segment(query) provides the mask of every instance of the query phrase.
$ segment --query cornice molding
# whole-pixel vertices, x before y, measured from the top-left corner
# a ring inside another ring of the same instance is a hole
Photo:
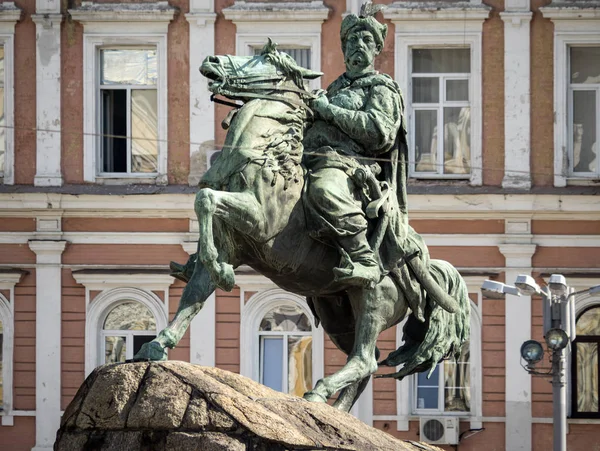
[[[0,22],[9,22],[16,23],[20,18],[22,12],[20,8],[15,5],[14,2],[4,2],[0,4]]]
[[[329,9],[325,7],[322,1],[302,2],[283,2],[279,3],[265,2],[253,2],[237,1],[233,6],[222,10],[226,19],[235,22],[279,22],[283,21],[296,22],[322,22],[326,20],[329,14]]]
[[[410,2],[401,1],[390,4],[383,12],[384,17],[391,20],[392,22],[399,21],[413,20],[434,21],[441,20],[482,21],[488,18],[491,10],[489,6],[467,2],[444,2],[440,1]]]
[[[554,2],[547,6],[539,8],[544,18],[555,20],[600,20],[600,7],[597,2],[587,1],[572,1]]]
[[[113,271],[107,270],[89,270],[73,271],[73,276],[76,282],[84,286],[89,290],[95,290],[102,291],[113,288],[136,287],[142,287],[147,290],[165,291],[173,284],[174,278],[163,271],[155,271],[128,269],[126,270]]]
[[[84,23],[103,22],[164,22],[168,23],[172,20],[177,9],[171,6],[165,1],[150,3],[106,3],[82,2],[80,7],[67,10],[74,20]]]

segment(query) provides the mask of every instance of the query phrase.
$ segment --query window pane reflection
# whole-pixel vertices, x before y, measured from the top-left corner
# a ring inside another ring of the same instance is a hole
[[[596,307],[590,309],[586,311],[581,315],[577,321],[576,328],[576,335],[595,335],[600,336],[600,307]]]
[[[155,85],[157,80],[157,63],[156,50],[144,49],[102,49],[101,54],[102,67],[101,80],[101,84],[148,85]]]
[[[264,317],[259,327],[259,331],[311,331],[311,326],[308,318],[299,307],[291,305],[281,305],[268,312]]]
[[[593,84],[600,83],[600,47],[571,47],[570,52],[571,83],[578,83]]]
[[[413,86],[412,99],[413,103],[435,103],[439,102],[439,78],[435,77],[429,77],[425,78],[417,77],[413,77]]]
[[[105,364],[111,363],[124,362],[126,361],[126,337],[105,336]]]
[[[427,377],[427,372],[418,374],[417,379],[417,409],[438,409],[439,389],[439,365],[437,365],[429,380]]]
[[[139,302],[129,301],[118,305],[110,311],[104,323],[104,330],[156,330],[156,322],[154,317],[148,308]]]
[[[415,157],[416,165],[415,170],[418,172],[437,172],[436,164],[437,146],[437,110],[415,110]]]
[[[598,343],[580,343],[576,343],[577,360],[576,367],[577,389],[577,411],[582,413],[591,412],[595,413],[599,412],[598,393]]]
[[[296,337],[291,335],[288,339],[288,393],[294,395],[301,397],[312,388],[312,336]]]
[[[158,145],[157,94],[157,90],[131,90],[132,113],[131,122],[132,137],[131,152],[132,152],[131,171],[137,173],[152,173],[157,172]]]
[[[444,173],[451,174],[468,174],[470,171],[470,107],[446,107],[444,110]]]
[[[597,100],[595,91],[590,91],[577,90],[573,92],[573,134],[572,138],[573,158],[573,172],[596,172],[597,168],[598,147],[596,126],[597,122],[596,109],[596,104]]]

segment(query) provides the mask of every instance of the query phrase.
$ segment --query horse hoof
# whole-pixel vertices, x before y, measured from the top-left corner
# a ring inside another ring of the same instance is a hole
[[[227,292],[232,291],[235,285],[235,274],[232,265],[225,263],[221,263],[219,270],[217,274],[217,280],[215,280],[215,284],[220,288]]]
[[[306,400],[312,402],[318,402],[325,403],[328,401],[327,400],[324,396],[313,390],[310,391],[305,393],[303,397]]]
[[[143,344],[139,352],[133,357],[133,361],[162,361],[167,360],[167,350],[157,342],[153,341],[151,342]]]

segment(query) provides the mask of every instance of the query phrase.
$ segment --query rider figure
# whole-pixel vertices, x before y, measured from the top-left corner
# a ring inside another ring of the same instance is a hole
[[[382,275],[378,260],[367,239],[368,224],[365,213],[365,196],[360,195],[360,187],[354,184],[352,178],[356,168],[378,168],[377,158],[393,149],[402,120],[403,108],[402,96],[396,83],[387,75],[378,73],[374,68],[375,57],[381,53],[387,32],[387,26],[379,22],[363,8],[361,16],[349,15],[343,20],[340,32],[346,72],[329,86],[327,93],[323,93],[312,102],[311,107],[315,114],[315,122],[307,132],[304,141],[306,165],[309,171],[305,206],[310,226],[316,238],[332,240],[338,245],[343,257],[341,267],[333,269],[337,280],[358,286],[372,286],[378,282]]]

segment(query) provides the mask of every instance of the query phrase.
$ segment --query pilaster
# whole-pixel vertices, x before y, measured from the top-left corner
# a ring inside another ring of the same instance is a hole
[[[216,17],[213,0],[192,0],[190,6],[190,12],[185,16],[189,23],[190,95],[190,170],[188,181],[191,186],[197,185],[206,168],[207,151],[215,149],[215,117],[214,104],[209,100],[211,94],[208,89],[207,80],[200,74],[199,69],[204,59],[215,54],[215,46],[214,29]]]
[[[202,308],[191,322],[189,327],[190,333],[190,363],[206,366],[215,366],[216,360],[216,300],[215,291],[206,299]],[[190,220],[190,235],[196,235],[196,241],[186,241],[181,244],[184,250],[191,255],[197,251],[197,230],[198,222],[194,220]]]
[[[59,427],[61,414],[60,404],[61,384],[61,257],[66,245],[66,241],[33,240],[28,242],[30,248],[36,255],[36,408],[36,444],[32,451],[51,450]]]
[[[520,365],[520,347],[523,342],[531,338],[531,297],[506,295],[505,304],[505,398],[506,420],[505,431],[506,449],[513,451],[530,451],[532,447],[532,393],[531,377]],[[519,274],[531,275],[532,257],[536,249],[536,245],[522,242],[499,245],[499,250],[505,256],[506,262],[505,278],[507,284],[513,284]],[[516,235],[524,235],[518,227]]]
[[[35,186],[62,186],[61,161],[61,111],[60,82],[61,60],[60,52],[61,42],[61,25],[60,2],[56,0],[37,0],[37,14],[31,16],[36,25],[36,109],[37,113],[36,174],[34,180]]]
[[[531,189],[530,158],[530,55],[530,23],[532,15],[530,9],[529,0],[507,0],[505,6],[505,11],[499,14],[504,22],[504,58],[505,90],[504,114],[505,118],[505,173],[502,185],[505,188]]]

